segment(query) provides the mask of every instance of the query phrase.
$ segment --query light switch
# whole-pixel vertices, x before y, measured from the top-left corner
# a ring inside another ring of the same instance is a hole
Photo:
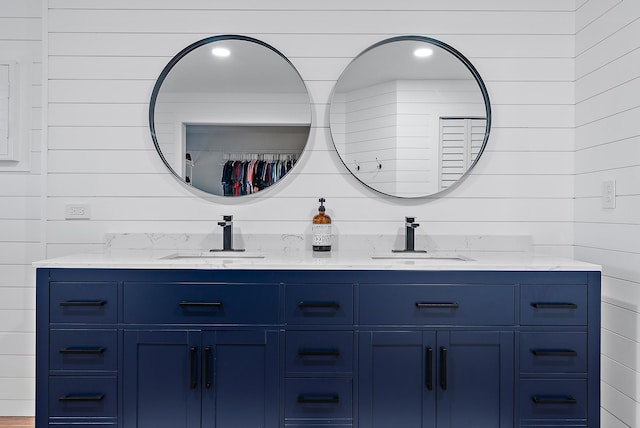
[[[607,180],[602,182],[602,207],[608,209],[612,209],[616,207],[616,184],[615,180]]]

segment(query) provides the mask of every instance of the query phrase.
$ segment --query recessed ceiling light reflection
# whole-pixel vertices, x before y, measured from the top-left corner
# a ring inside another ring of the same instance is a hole
[[[225,48],[217,47],[219,48],[213,48],[211,51],[212,55],[216,56],[217,57],[228,57],[230,54],[230,50]]]
[[[424,58],[429,57],[433,54],[433,50],[429,48],[419,48],[414,51],[414,55],[419,58]]]

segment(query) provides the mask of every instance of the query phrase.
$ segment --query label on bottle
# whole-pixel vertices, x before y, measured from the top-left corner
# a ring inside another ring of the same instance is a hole
[[[312,224],[312,244],[314,247],[319,246],[331,246],[331,224]]]

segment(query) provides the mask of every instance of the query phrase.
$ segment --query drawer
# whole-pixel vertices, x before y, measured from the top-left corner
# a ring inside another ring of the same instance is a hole
[[[287,379],[285,389],[285,416],[286,420],[299,419],[311,420],[318,419],[352,419],[352,379]]]
[[[301,285],[287,285],[285,293],[285,319],[288,324],[310,325],[317,324],[353,324],[353,288],[351,284],[317,285],[299,284]]]
[[[587,419],[587,381],[583,379],[545,379],[543,380],[522,380],[520,384],[521,388],[520,401],[520,411],[521,419],[547,419],[552,420]]]
[[[351,375],[353,371],[353,353],[354,341],[353,332],[349,331],[287,331],[286,336],[286,350],[285,355],[286,372],[288,376],[323,375],[337,376],[344,375]]]
[[[49,417],[73,418],[88,417],[117,417],[117,385],[116,378],[98,377],[49,377]]]
[[[196,324],[276,324],[278,320],[278,304],[279,290],[277,285],[271,284],[260,285],[256,284],[167,284],[145,283],[126,283],[124,287],[124,323]]]
[[[525,325],[587,325],[587,285],[543,285],[527,285],[521,287],[521,295],[520,324]]]
[[[360,286],[360,324],[371,324],[460,325],[514,325],[514,288],[509,286],[465,285],[406,285],[377,284]]]
[[[520,336],[520,371],[527,373],[583,373],[587,371],[587,333],[579,332],[522,332]]]
[[[50,370],[113,371],[117,370],[117,330],[50,330]]]
[[[55,323],[115,323],[117,319],[117,288],[115,283],[70,283],[52,282],[50,286],[50,322]]]

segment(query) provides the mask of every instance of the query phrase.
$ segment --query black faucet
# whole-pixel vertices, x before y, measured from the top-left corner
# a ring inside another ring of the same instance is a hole
[[[391,250],[394,252],[415,252],[426,253],[426,250],[415,250],[415,229],[420,226],[418,223],[415,223],[415,217],[405,217],[405,249],[401,250]]]
[[[233,215],[223,215],[223,221],[216,223],[223,228],[223,246],[222,250],[216,249],[209,250],[212,252],[217,251],[244,251],[244,249],[233,249]]]

